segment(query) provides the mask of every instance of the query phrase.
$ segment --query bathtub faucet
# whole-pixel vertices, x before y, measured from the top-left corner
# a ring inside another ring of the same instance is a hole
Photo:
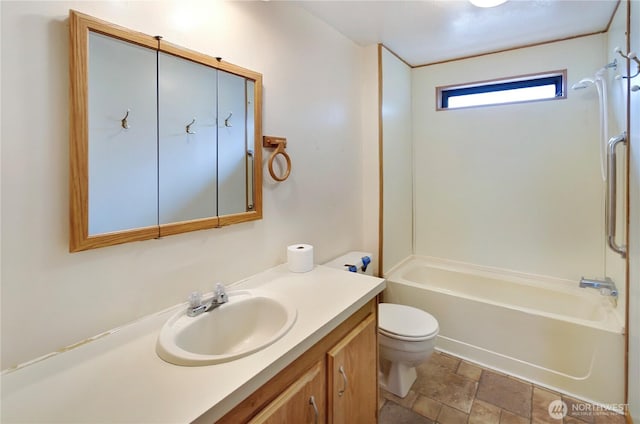
[[[589,279],[582,277],[579,283],[579,287],[584,288],[594,288],[600,290],[600,293],[605,296],[611,296],[615,298],[618,296],[618,291],[614,282],[607,276],[604,281],[601,280]]]

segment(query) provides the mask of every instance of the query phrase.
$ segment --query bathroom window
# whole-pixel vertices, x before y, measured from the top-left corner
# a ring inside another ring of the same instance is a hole
[[[439,87],[436,88],[437,102],[437,110],[442,110],[513,103],[566,98],[566,70],[549,72],[542,74],[528,75],[496,80],[472,83],[460,85]]]

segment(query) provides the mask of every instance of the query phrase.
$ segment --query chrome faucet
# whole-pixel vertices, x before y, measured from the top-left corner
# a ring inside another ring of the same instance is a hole
[[[579,283],[579,287],[584,288],[594,288],[600,290],[600,293],[605,296],[611,296],[617,299],[618,293],[617,287],[614,282],[607,276],[604,281],[601,280],[589,279],[582,277]]]
[[[189,307],[186,314],[190,317],[194,317],[206,312],[208,312],[228,302],[228,296],[223,285],[219,283],[217,283],[215,289],[213,296],[210,302],[205,304],[202,303],[200,292],[193,292],[189,297]]]

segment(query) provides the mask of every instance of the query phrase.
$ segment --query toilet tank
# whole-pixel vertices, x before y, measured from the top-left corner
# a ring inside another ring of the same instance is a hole
[[[324,264],[323,265],[342,270],[360,273],[373,276],[374,272],[373,256],[370,252],[350,251]]]

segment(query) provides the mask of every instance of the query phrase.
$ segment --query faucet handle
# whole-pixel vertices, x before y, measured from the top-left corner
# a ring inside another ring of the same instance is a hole
[[[188,300],[189,301],[189,305],[191,308],[195,308],[201,306],[202,302],[202,296],[201,292],[197,291],[195,291],[190,293]]]
[[[214,293],[214,299],[219,303],[224,303],[228,300],[226,290],[224,285],[220,283],[216,283]]]

